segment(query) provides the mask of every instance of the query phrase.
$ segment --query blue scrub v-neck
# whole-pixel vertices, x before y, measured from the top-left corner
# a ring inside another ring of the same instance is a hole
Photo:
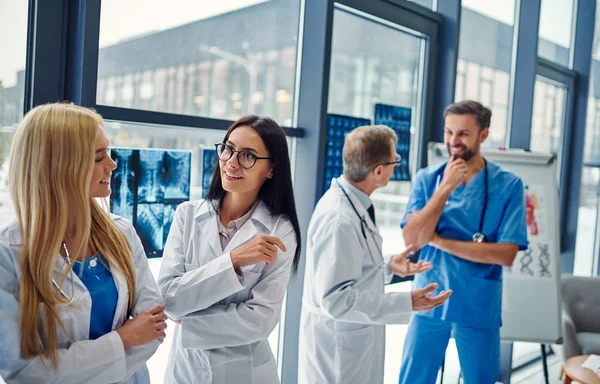
[[[82,263],[77,261],[73,266],[73,270],[79,277],[89,292],[91,297],[92,305],[91,309],[89,339],[94,340],[112,331],[112,327],[117,305],[118,293],[112,273],[107,267],[107,263],[101,253],[99,252],[84,261],[82,270]]]

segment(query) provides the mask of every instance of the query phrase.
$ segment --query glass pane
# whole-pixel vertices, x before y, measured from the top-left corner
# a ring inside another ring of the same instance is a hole
[[[409,162],[414,172],[419,133],[421,128],[420,116],[422,95],[422,79],[425,68],[423,55],[426,45],[425,39],[417,33],[399,27],[390,23],[358,16],[345,9],[335,9],[334,19],[328,109],[329,113],[346,115],[374,120],[375,104],[382,103],[411,109],[411,153]],[[374,203],[377,214],[377,223],[383,238],[383,255],[397,254],[404,249],[399,225],[407,203],[410,190],[410,182],[402,181],[391,181],[387,187],[376,191],[371,197]],[[397,383],[403,343],[407,325],[388,326],[385,377],[385,383]],[[386,291],[411,291],[411,281],[387,286]]]
[[[28,1],[22,0],[12,1],[2,0],[0,7],[0,51],[2,55],[0,61],[0,226],[7,224],[13,217],[12,203],[8,192],[8,160],[10,148],[10,140],[23,114],[27,36]]]
[[[555,153],[558,156],[557,167],[558,174],[560,174],[560,169],[563,133],[565,120],[565,107],[567,91],[565,86],[557,83],[538,75],[535,82],[533,111],[530,144],[530,149],[534,151]]]
[[[379,103],[411,108],[411,149],[416,148],[416,130],[420,129],[420,121],[422,78],[424,62],[422,53],[426,44],[423,37],[386,22],[385,24],[360,17],[341,9],[335,9],[334,20],[328,106],[328,113],[373,119],[375,104]],[[413,149],[409,163],[415,166],[416,152]]]
[[[105,131],[110,141],[111,147],[126,147],[186,150],[192,151],[191,172],[191,186],[190,191],[191,199],[200,199],[202,195],[202,148],[214,148],[214,144],[222,141],[226,131],[203,129],[187,129],[160,127],[152,127],[112,121],[105,121]],[[148,362],[148,366],[152,383],[162,383],[171,345],[173,335],[174,323],[168,320],[167,337],[166,341],[160,345],[157,351]],[[278,352],[281,341],[279,337],[279,324],[273,331],[269,338],[271,349],[277,360],[279,356]],[[148,263],[156,280],[160,269],[161,258],[150,258]],[[293,140],[288,138],[288,146],[293,146]],[[282,310],[282,317],[285,313],[285,301]]]
[[[292,120],[300,7],[300,0],[271,1],[259,0],[231,0],[204,2],[193,0],[170,0],[168,8],[159,0],[139,0],[135,1],[102,1],[97,96],[97,104],[235,120],[244,114],[253,113],[271,116],[282,125],[292,126]],[[131,15],[135,15],[135,22],[131,23]]]
[[[597,255],[596,243],[597,230],[597,219],[599,199],[599,194],[600,168],[583,167],[582,171],[582,181],[580,193],[580,198],[578,214],[577,232],[574,267],[573,274],[581,276],[591,276],[596,274],[593,268],[595,255]]]
[[[584,149],[584,165],[582,173],[577,232],[574,266],[574,274],[584,276],[596,275],[598,259],[598,227],[597,220],[599,200],[600,168],[594,168],[600,166],[600,45],[596,43],[600,37],[600,8],[597,3],[596,12],[596,23],[591,68]]]
[[[482,102],[492,110],[492,119],[489,136],[484,145],[494,147],[505,146],[509,97],[511,60],[512,56],[512,45],[515,11],[515,1],[462,0],[462,7],[459,52],[457,72],[457,84],[455,94],[455,100],[473,99]]]
[[[573,10],[573,0],[542,0],[541,4],[538,49],[538,56],[539,56],[567,67],[569,66],[569,53],[571,45]]]

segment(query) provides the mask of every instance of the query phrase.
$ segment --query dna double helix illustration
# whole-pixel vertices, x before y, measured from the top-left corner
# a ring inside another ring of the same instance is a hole
[[[540,277],[552,277],[552,274],[549,268],[551,260],[550,262],[549,244],[545,243],[538,243],[538,247],[540,251],[539,259],[540,273]]]
[[[534,276],[534,274],[530,267],[531,262],[532,263],[533,259],[531,255],[533,251],[531,248],[530,248],[523,252],[523,256],[520,261],[521,265],[520,272],[523,274],[530,276]]]

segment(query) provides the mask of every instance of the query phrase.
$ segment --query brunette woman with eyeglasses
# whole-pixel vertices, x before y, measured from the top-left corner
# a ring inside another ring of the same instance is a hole
[[[166,244],[158,284],[165,301],[166,312],[176,323],[172,347],[165,376],[165,383],[207,383],[218,384],[241,383],[279,383],[276,364],[267,339],[279,321],[283,300],[291,272],[296,270],[300,253],[300,234],[292,187],[290,162],[285,134],[281,127],[270,118],[251,115],[241,118],[230,127],[222,142],[215,145],[219,159],[206,200],[187,202],[178,206]]]

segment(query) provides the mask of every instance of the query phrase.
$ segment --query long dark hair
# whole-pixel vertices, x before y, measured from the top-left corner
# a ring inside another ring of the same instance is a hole
[[[299,262],[301,250],[301,237],[292,184],[291,168],[287,143],[285,134],[282,128],[271,118],[254,115],[247,115],[238,120],[230,126],[223,140],[225,144],[231,133],[237,128],[243,126],[250,126],[257,132],[263,141],[274,165],[272,178],[266,180],[260,188],[258,199],[262,200],[268,207],[271,215],[285,214],[291,222],[295,233],[297,245],[293,261],[293,273],[296,274]],[[221,200],[226,191],[222,188],[222,183],[220,167],[217,165],[214,172],[209,190],[206,196],[207,201],[214,204]]]

